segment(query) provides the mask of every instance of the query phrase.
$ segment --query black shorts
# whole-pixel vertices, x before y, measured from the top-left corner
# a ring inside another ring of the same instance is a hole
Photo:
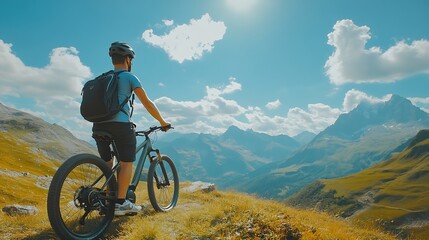
[[[131,162],[135,161],[136,141],[135,129],[133,123],[117,122],[107,122],[105,123],[94,123],[92,131],[104,131],[112,134],[114,140],[118,151],[117,160],[125,162]],[[112,158],[111,150],[108,142],[102,142],[96,141],[97,147],[101,158],[106,161],[110,161]]]

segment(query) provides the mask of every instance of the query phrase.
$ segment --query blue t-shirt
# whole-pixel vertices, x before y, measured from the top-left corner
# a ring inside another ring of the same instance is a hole
[[[115,72],[124,71],[118,75],[118,97],[119,103],[121,103],[128,97],[130,97],[136,87],[142,87],[140,80],[133,74],[129,72],[124,69],[119,68],[114,70]],[[130,122],[131,120],[129,116],[130,114],[130,108],[129,104],[125,104],[123,110],[128,113],[126,114],[122,111],[119,112],[113,119],[105,121],[103,122]]]

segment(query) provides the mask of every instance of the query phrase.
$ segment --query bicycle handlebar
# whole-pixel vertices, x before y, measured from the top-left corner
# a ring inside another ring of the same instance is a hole
[[[175,128],[170,125],[166,125],[168,126],[153,126],[148,129],[149,130],[140,131],[136,131],[136,136],[147,136],[156,131],[158,131],[160,130],[165,132],[166,131],[170,129],[174,129]]]

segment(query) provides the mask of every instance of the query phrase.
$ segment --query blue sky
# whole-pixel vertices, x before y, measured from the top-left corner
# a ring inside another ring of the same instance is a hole
[[[361,101],[377,102],[389,100],[390,94],[399,94],[425,110],[429,109],[429,26],[429,2],[422,0],[363,1],[335,0],[258,0],[104,1],[99,0],[87,1],[29,1],[20,0],[3,2],[0,18],[0,103],[32,113],[52,123],[57,123],[67,128],[80,138],[89,139],[90,124],[84,121],[79,114],[80,90],[86,80],[112,68],[107,52],[111,42],[122,41],[130,43],[137,53],[132,70],[140,79],[150,98],[155,101],[165,118],[174,124],[178,132],[191,132],[220,134],[232,125],[274,135],[281,134],[295,135],[305,131],[317,133],[333,123],[340,114],[349,112]],[[155,123],[138,102],[133,119],[142,129]]]

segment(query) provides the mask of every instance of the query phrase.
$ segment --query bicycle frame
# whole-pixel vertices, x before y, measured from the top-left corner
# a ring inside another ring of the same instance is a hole
[[[128,189],[129,190],[135,191],[140,180],[142,171],[147,157],[151,160],[149,161],[152,162],[154,157],[149,154],[154,151],[157,155],[158,159],[162,159],[160,153],[158,149],[153,149],[151,141],[148,134],[140,135],[140,131],[135,136],[145,136],[145,140],[140,144],[136,148],[136,156],[140,150],[142,151],[138,160],[137,165],[132,178],[130,185]],[[112,173],[102,188],[103,190],[107,184],[115,173],[116,171],[120,171],[119,165],[119,161],[117,158],[117,162],[112,169]],[[113,152],[115,157],[119,154],[116,147],[114,141],[112,141]],[[99,180],[103,177],[101,176],[91,185],[94,186]]]
[[[137,186],[140,181],[142,171],[147,157],[148,157],[151,163],[153,162],[155,157],[150,155],[151,152],[155,152],[157,154],[157,158],[161,160],[161,155],[159,149],[153,149],[152,143],[149,136],[152,132],[161,128],[156,127],[151,129],[148,131],[137,131],[135,136],[144,136],[145,138],[143,142],[136,147],[136,155],[141,151],[140,157],[138,159],[136,168],[134,172],[133,177],[130,184],[128,188],[127,194],[128,196],[129,191],[135,192]],[[161,184],[158,179],[156,172],[154,178],[156,179],[157,187],[166,186],[170,185],[170,183],[165,170],[163,163],[160,163],[162,169],[163,177],[164,175],[165,182]],[[112,173],[104,184],[101,188],[101,190],[104,190],[108,183],[115,173],[120,171],[119,161],[118,158],[116,163],[112,169]],[[113,149],[113,154],[115,158],[119,155],[114,141],[112,141],[111,145]],[[95,186],[102,178],[102,174],[97,180],[95,180],[91,186]],[[107,200],[110,197],[100,197]]]
[[[153,157],[149,154],[152,152],[156,152],[158,156],[159,157],[160,157],[159,150],[157,149],[153,149],[152,147],[152,143],[149,137],[145,135],[145,140],[139,145],[137,146],[136,151],[136,156],[141,149],[142,151],[139,158],[137,162],[136,170],[135,171],[129,187],[129,191],[130,190],[136,191],[135,190],[140,180],[142,171],[147,157],[148,158],[149,158],[151,163],[153,161]]]

